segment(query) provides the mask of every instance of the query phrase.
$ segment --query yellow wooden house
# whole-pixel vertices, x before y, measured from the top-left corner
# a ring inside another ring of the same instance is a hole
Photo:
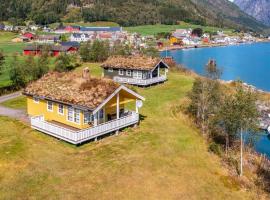
[[[139,123],[139,109],[142,105],[144,98],[135,92],[124,86],[107,79],[89,77],[88,70],[84,70],[82,75],[74,73],[49,73],[37,81],[32,83],[27,86],[23,93],[27,96],[27,112],[31,119],[31,126],[35,129],[60,139],[64,140],[73,144],[79,144],[92,139],[96,139],[100,136],[113,132],[117,132],[126,127]],[[135,111],[128,110],[133,105]]]

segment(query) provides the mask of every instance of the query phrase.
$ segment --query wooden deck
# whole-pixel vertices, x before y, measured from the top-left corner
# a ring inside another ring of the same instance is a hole
[[[45,121],[43,116],[39,116],[33,117],[31,119],[31,127],[37,130],[52,136],[73,144],[80,144],[89,140],[93,139],[111,132],[117,131],[121,129],[138,123],[139,121],[139,114],[135,112],[130,112],[130,114],[126,116],[97,125],[87,129],[79,130],[70,129],[70,127],[65,125],[64,127],[61,123],[54,123]]]

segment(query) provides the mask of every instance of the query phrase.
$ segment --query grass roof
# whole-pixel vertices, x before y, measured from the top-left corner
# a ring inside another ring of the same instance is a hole
[[[29,84],[24,90],[24,94],[34,96],[50,99],[53,101],[59,101],[65,103],[83,107],[92,110],[98,106],[117,89],[120,85],[108,79],[96,78],[91,77],[87,79],[82,78],[82,75],[74,72],[64,73],[52,72],[45,75],[40,79],[36,81]]]
[[[160,59],[159,58],[155,58],[144,56],[127,56],[129,57],[121,56],[111,56],[113,57],[109,57],[102,65],[103,68],[107,68],[126,69],[131,69],[146,70],[150,70],[154,69],[156,65],[160,62]]]

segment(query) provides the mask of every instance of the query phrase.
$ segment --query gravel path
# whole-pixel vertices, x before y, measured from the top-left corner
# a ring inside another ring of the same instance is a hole
[[[29,119],[25,111],[24,110],[16,109],[9,108],[2,105],[0,105],[0,115],[9,117],[17,119],[27,123],[29,123]],[[22,95],[21,92],[16,92],[14,93],[2,96],[0,96],[0,103],[2,103],[8,100],[10,100],[18,97]]]

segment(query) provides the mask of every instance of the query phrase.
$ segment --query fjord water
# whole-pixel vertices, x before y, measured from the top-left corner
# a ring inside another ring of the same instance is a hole
[[[181,64],[199,74],[203,75],[205,66],[210,59],[214,59],[217,61],[217,65],[222,69],[223,73],[221,78],[224,80],[235,80],[239,79],[260,89],[270,92],[270,43],[255,43],[251,44],[245,44],[221,47],[192,49],[165,51],[160,53],[163,56],[172,56],[178,64]],[[270,158],[270,138],[265,133],[261,133],[256,137],[255,148],[258,152],[265,154]]]
[[[186,67],[202,75],[203,75],[205,66],[210,59],[214,59],[217,61],[217,65],[223,70],[222,80],[234,80],[239,79],[258,88],[263,90],[270,91],[270,43],[254,43],[252,44],[245,44],[229,46],[222,47],[206,48],[189,49],[181,50],[176,50],[168,51],[167,55],[173,57],[177,63],[182,64]],[[161,53],[164,57],[167,51]]]

